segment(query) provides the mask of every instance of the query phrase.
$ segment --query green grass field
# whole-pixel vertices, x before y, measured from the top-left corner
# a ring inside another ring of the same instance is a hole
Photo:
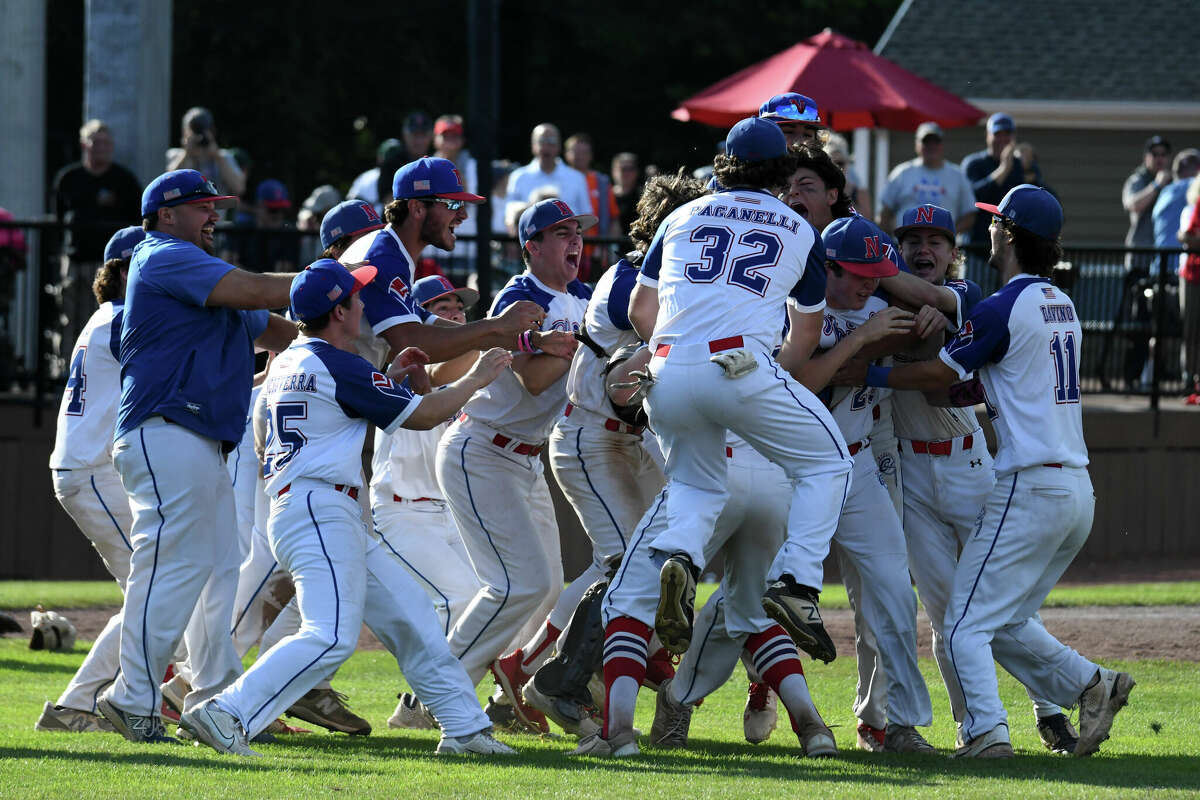
[[[1197,663],[1160,661],[1105,662],[1132,673],[1138,682],[1129,706],[1118,715],[1111,740],[1090,760],[1048,755],[1036,738],[1029,701],[1014,680],[1000,676],[1018,758],[1005,763],[960,762],[944,757],[881,756],[854,751],[852,704],[855,675],[853,658],[844,656],[830,665],[805,663],[815,699],[837,737],[843,755],[836,760],[805,761],[785,720],[768,743],[753,747],[742,740],[741,715],[746,683],[740,667],[727,686],[706,700],[693,719],[690,749],[683,751],[655,751],[644,743],[640,758],[617,761],[573,758],[573,741],[501,735],[521,753],[514,759],[435,758],[436,733],[387,730],[386,721],[404,684],[391,657],[383,651],[357,652],[338,673],[334,685],[351,697],[353,708],[376,726],[367,739],[328,734],[282,737],[279,744],[259,746],[264,759],[240,759],[197,747],[135,746],[112,734],[45,734],[31,730],[44,701],[55,699],[86,654],[86,642],[65,655],[29,651],[26,638],[0,639],[0,798],[59,798],[81,792],[85,798],[122,798],[387,797],[402,793],[416,800],[432,797],[533,798],[765,798],[792,796],[864,798],[1061,797],[1200,796],[1200,743],[1192,736],[1200,727],[1200,670]],[[953,748],[954,728],[934,663],[921,662],[934,704],[935,723],[926,737],[945,754]],[[47,598],[87,598],[105,604],[91,586],[41,584]],[[1156,593],[1142,604],[1197,603],[1196,586]],[[648,732],[653,715],[653,694],[642,692],[636,724]],[[13,586],[0,583],[0,598],[9,599]]]

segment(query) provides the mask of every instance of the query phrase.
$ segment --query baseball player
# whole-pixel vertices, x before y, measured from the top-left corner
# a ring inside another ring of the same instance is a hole
[[[978,304],[954,337],[932,361],[871,370],[869,383],[936,392],[977,371],[982,397],[997,432],[996,482],[960,555],[945,617],[946,651],[964,699],[963,744],[955,754],[966,757],[1011,757],[1012,750],[992,660],[992,642],[1001,630],[1022,641],[1022,658],[1005,665],[1020,680],[1060,706],[1080,705],[1079,737],[1073,754],[1084,757],[1097,751],[1135,684],[1130,675],[1098,666],[1048,634],[1033,615],[1088,537],[1095,505],[1082,429],[1078,370],[1082,333],[1072,300],[1045,278],[1061,257],[1062,207],[1048,191],[1025,183],[1012,189],[997,206],[976,204],[992,216],[990,264],[1001,272],[1002,289]]]
[[[491,668],[523,723],[544,727],[544,717],[521,702],[519,690],[534,669],[506,672],[496,663],[526,620],[546,615],[559,597],[563,580],[557,525],[539,455],[553,426],[565,406],[567,374],[572,360],[535,352],[527,334],[521,338],[512,369],[472,398],[442,438],[437,452],[437,476],[461,533],[481,588],[450,633],[450,645],[475,683]],[[545,313],[545,328],[573,334],[583,322],[591,289],[576,279],[584,230],[596,224],[594,215],[577,215],[562,200],[552,199],[533,204],[521,216],[518,235],[527,270],[511,279],[495,300],[490,313],[495,318],[519,301],[533,302]],[[521,662],[545,657],[587,585],[560,610],[561,620],[551,615],[523,652]]]
[[[797,293],[815,237],[811,227],[768,192],[785,182],[795,166],[782,133],[774,123],[751,118],[735,125],[726,139],[726,153],[714,159],[714,175],[721,186],[733,187],[681,206],[664,221],[648,251],[630,302],[630,320],[654,352],[647,371],[646,408],[667,460],[666,526],[646,555],[651,567],[661,566],[661,595],[654,626],[667,649],[683,653],[690,641],[695,577],[724,539],[715,538],[714,525],[728,498],[724,452],[727,429],[783,468],[793,486],[791,527],[829,542],[846,489],[851,464],[846,445],[826,409],[769,355],[778,345],[786,311],[791,324],[779,361],[808,358],[820,330],[820,306],[801,307]],[[630,709],[644,675],[650,630],[640,601],[606,616],[606,650],[619,638],[623,656],[605,661],[606,714],[605,747],[618,752],[632,735],[632,718],[613,711]],[[752,600],[731,592],[725,613],[731,635],[757,634],[762,613],[761,589]],[[640,577],[628,590],[637,598],[658,597],[660,592],[640,579],[654,570],[626,559],[622,567]],[[757,550],[744,564],[735,559],[725,569],[753,576],[763,553]],[[610,595],[621,586],[614,580]]]
[[[903,519],[911,573],[933,629],[933,653],[949,695],[953,716],[960,725],[963,717],[963,700],[944,649],[942,626],[959,550],[975,526],[978,510],[993,486],[992,460],[972,408],[934,406],[918,391],[893,392],[893,405],[903,471],[912,481],[905,483]],[[923,298],[957,310],[943,314],[950,332],[956,332],[982,295],[977,285],[947,272],[962,265],[955,241],[953,219],[948,210],[928,205],[907,210],[896,233],[902,256],[913,275],[884,279],[880,284],[914,298],[913,276],[941,288]],[[886,685],[869,628],[859,643],[860,675],[875,676],[870,687],[879,691],[861,692],[855,710],[860,720],[883,720],[886,701]],[[1040,737],[1050,750],[1065,753],[1072,752],[1077,735],[1061,708],[1032,694]],[[992,646],[997,660],[1003,667],[1022,644],[999,631]],[[929,337],[923,347],[894,356],[901,363],[935,356],[945,337]],[[882,723],[859,722],[860,741],[882,745]],[[861,594],[861,580],[854,591]]]
[[[341,202],[329,210],[322,219],[320,227],[320,241],[323,249],[322,258],[331,258],[338,259],[354,241],[366,234],[383,228],[384,224],[372,205],[362,200],[351,199]]]
[[[290,276],[247,273],[210,255],[218,209],[237,203],[234,197],[220,195],[213,184],[193,169],[163,173],[146,187],[142,201],[144,239],[134,250],[129,271],[121,335],[122,394],[116,424],[113,459],[133,509],[132,552],[121,622],[120,674],[97,702],[98,709],[128,740],[148,742],[168,742],[160,716],[160,680],[182,636],[192,661],[192,690],[184,703],[189,708],[216,693],[242,671],[229,635],[237,568],[236,524],[231,487],[222,457],[242,438],[250,391],[254,342],[271,350],[282,350],[295,334],[294,325],[261,309],[285,306]]]
[[[797,143],[806,144],[819,148],[829,139],[828,127],[822,122],[817,104],[812,98],[793,92],[774,95],[761,105],[757,117],[775,122],[783,132],[789,147]]]
[[[96,550],[109,573],[124,590],[130,569],[132,512],[110,454],[120,390],[119,341],[124,304],[126,278],[133,249],[146,235],[142,228],[130,226],[115,233],[105,247],[103,264],[98,271],[92,289],[100,306],[85,325],[73,349],[68,380],[58,414],[55,446],[49,461],[56,498]],[[118,668],[120,611],[109,619],[84,661],[55,705],[47,701],[34,727],[40,731],[113,731],[111,724],[96,712],[96,697],[113,680]]]
[[[452,413],[475,391],[493,380],[511,359],[500,349],[485,353],[467,376],[438,392],[418,397],[400,379],[427,390],[422,353],[411,349],[398,355],[385,376],[353,352],[361,320],[362,302],[356,295],[374,276],[374,267],[363,267],[352,274],[334,260],[323,259],[306,268],[291,285],[291,310],[305,335],[275,361],[264,389],[269,409],[264,459],[267,492],[273,498],[268,528],[273,552],[294,578],[302,621],[299,632],[280,641],[226,690],[181,715],[181,723],[217,751],[256,756],[246,741],[353,653],[364,616],[364,599],[369,590],[365,556],[368,537],[356,502],[361,472],[360,455],[368,420],[389,431],[405,426],[428,429]],[[496,741],[460,666],[455,676],[453,659],[443,659],[438,666],[452,671],[440,678],[458,687],[457,708],[438,707],[444,734],[436,752],[510,754],[513,750]]]

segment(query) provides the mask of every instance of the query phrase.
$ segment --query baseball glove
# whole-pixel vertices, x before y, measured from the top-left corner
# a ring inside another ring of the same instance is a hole
[[[53,611],[46,611],[40,604],[31,614],[32,634],[30,644],[30,650],[47,650],[57,652],[68,651],[72,649],[76,640],[77,632],[73,624],[65,616]]]

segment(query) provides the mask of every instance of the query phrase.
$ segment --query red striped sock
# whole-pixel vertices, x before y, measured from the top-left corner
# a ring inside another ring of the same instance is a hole
[[[612,691],[614,682],[621,677],[633,678],[634,694],[632,700],[636,703],[636,687],[640,686],[646,674],[648,644],[653,632],[651,628],[643,623],[628,617],[617,617],[606,626],[603,662],[603,669],[606,697],[605,722],[602,736],[608,738],[608,725],[615,712],[628,719],[631,726],[633,707],[625,708],[623,704],[615,704]]]

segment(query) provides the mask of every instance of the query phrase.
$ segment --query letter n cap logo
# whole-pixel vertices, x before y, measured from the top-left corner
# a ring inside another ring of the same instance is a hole
[[[864,244],[865,257],[875,259],[879,259],[880,249],[880,240],[876,234],[871,236],[865,236],[863,240]]]
[[[933,225],[933,220],[934,210],[932,206],[925,205],[917,207],[916,212],[916,224],[920,224]]]

